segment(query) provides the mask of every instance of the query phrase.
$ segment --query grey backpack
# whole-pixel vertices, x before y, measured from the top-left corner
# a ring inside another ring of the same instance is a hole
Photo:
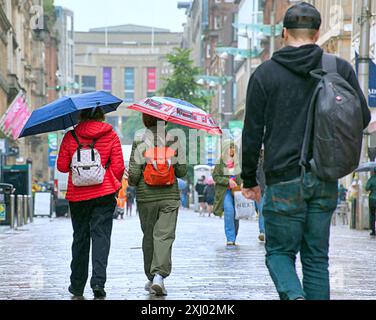
[[[73,155],[71,163],[72,178],[72,182],[74,186],[82,187],[83,186],[90,186],[102,184],[104,180],[105,174],[109,164],[109,161],[104,168],[102,165],[100,153],[95,148],[96,141],[95,138],[90,145],[86,145],[81,144],[74,130],[70,130],[71,133],[78,145],[77,149]]]
[[[304,171],[309,162],[312,171],[316,176],[325,181],[335,181],[353,172],[358,166],[361,154],[363,134],[363,117],[360,99],[353,87],[337,72],[337,64],[336,57],[328,54],[324,54],[322,60],[322,69],[312,70],[311,76],[320,80],[316,88],[311,101],[307,119],[307,123],[300,163]],[[312,159],[307,159],[310,147],[312,145]]]

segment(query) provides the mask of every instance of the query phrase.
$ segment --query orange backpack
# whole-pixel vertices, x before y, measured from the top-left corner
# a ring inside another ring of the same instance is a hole
[[[168,147],[154,147],[147,150],[144,155],[146,162],[144,173],[144,180],[147,185],[152,186],[172,186],[175,182],[175,176],[174,169],[171,158],[174,157],[176,152],[172,149]]]

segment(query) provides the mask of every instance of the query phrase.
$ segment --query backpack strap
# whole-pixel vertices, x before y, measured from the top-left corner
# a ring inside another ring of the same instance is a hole
[[[74,130],[74,129],[70,131],[75,141],[77,142],[78,146],[77,151],[78,149],[77,157],[77,161],[80,162],[81,160],[81,149],[83,146],[80,142]]]
[[[324,53],[322,57],[322,69],[328,73],[337,73],[338,69],[337,68],[337,60],[335,55]]]

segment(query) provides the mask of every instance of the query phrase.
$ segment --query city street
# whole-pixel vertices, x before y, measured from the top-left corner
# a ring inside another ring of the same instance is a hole
[[[226,249],[222,219],[215,217],[202,217],[190,210],[181,210],[178,222],[177,235],[173,251],[173,273],[165,282],[168,293],[167,297],[157,299],[178,300],[184,299],[191,300],[215,299],[222,300],[277,300],[278,296],[264,263],[264,245],[258,241],[258,221],[241,221],[238,239],[238,248]],[[72,237],[72,229],[70,219],[66,218],[51,219],[47,218],[36,218],[32,224],[28,224],[17,231],[10,231],[2,226],[0,230],[0,250],[1,254],[0,269],[0,299],[59,299],[68,300],[72,298],[68,291],[70,268],[70,248]],[[349,230],[347,226],[337,224],[332,229],[330,260],[332,299],[376,299],[374,288],[376,287],[376,239],[370,238],[368,231],[359,231]],[[143,271],[141,243],[142,237],[138,217],[133,215],[122,220],[114,221],[113,233],[106,288],[108,300],[142,300],[153,299],[143,288],[146,280]],[[94,299],[88,283],[85,293],[85,299]],[[301,270],[299,262],[297,269]]]

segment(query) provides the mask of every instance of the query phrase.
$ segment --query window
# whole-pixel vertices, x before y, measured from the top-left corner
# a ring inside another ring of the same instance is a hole
[[[220,16],[215,16],[214,19],[214,29],[217,30],[222,28],[222,17]]]
[[[96,91],[96,77],[94,76],[82,76],[82,93],[84,93]]]
[[[124,93],[125,93],[124,97],[125,97],[124,101],[129,103],[134,102],[135,84],[135,75],[134,68],[128,67],[129,68],[125,68],[124,77]]]
[[[147,97],[151,97],[155,95],[156,89],[156,68],[154,67],[151,67],[147,68]]]
[[[109,92],[113,91],[112,90],[112,68],[110,67],[104,67],[103,70],[103,90]]]

